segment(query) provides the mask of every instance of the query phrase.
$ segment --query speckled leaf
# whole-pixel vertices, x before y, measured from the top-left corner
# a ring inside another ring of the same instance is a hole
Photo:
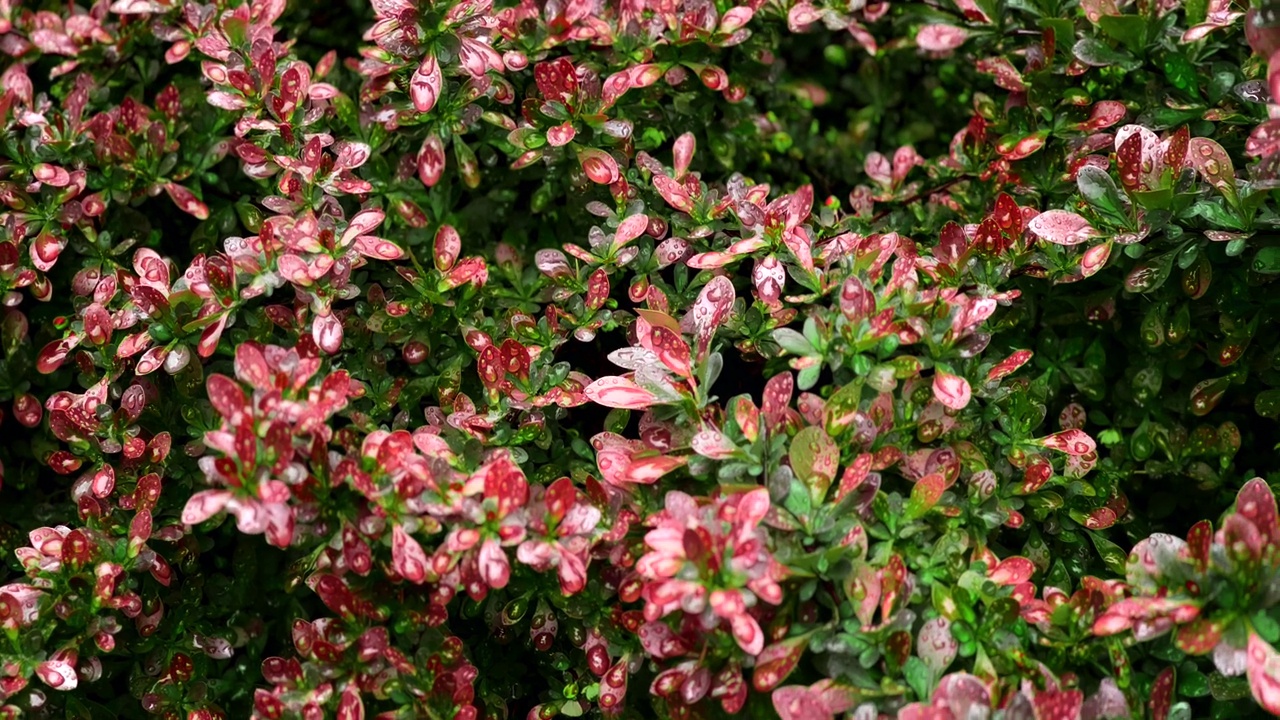
[[[1212,651],[1222,638],[1223,630],[1221,624],[1206,618],[1199,618],[1179,627],[1175,638],[1175,642],[1178,648],[1191,655],[1205,655]]]
[[[807,486],[814,501],[821,502],[834,479],[839,461],[839,450],[832,439],[821,427],[807,426],[799,431],[792,440],[789,449],[790,464],[796,476]]]
[[[1216,407],[1224,395],[1230,383],[1230,376],[1202,381],[1193,388],[1190,398],[1190,411],[1197,416],[1205,416]]]
[[[941,675],[957,656],[959,644],[952,634],[950,621],[944,617],[936,617],[924,623],[917,636],[916,647],[917,654],[936,675]]]
[[[1280,715],[1280,654],[1277,654],[1273,647],[1256,633],[1251,633],[1248,642],[1247,674],[1253,697],[1265,710],[1273,715]]]
[[[921,478],[913,487],[909,498],[905,504],[903,512],[905,518],[909,520],[917,519],[923,516],[937,504],[946,488],[946,481],[943,475],[935,473]]]
[[[1172,703],[1176,677],[1174,667],[1167,667],[1158,675],[1153,684],[1150,694],[1149,704],[1152,714],[1152,720],[1168,720],[1169,713]]]
[[[1274,544],[1280,544],[1280,520],[1278,520],[1276,499],[1269,485],[1262,478],[1254,478],[1244,485],[1238,493],[1236,503],[1236,512],[1254,524],[1256,528]]]
[[[1187,165],[1193,168],[1209,183],[1230,200],[1234,201],[1236,194],[1236,181],[1233,164],[1230,157],[1222,146],[1212,139],[1203,137],[1190,138],[1186,158]]]

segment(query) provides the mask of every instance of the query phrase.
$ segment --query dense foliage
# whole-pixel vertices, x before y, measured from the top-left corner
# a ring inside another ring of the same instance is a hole
[[[1280,12],[1218,0],[926,0],[345,0],[0,0],[0,718],[547,718],[560,717],[970,720],[1255,717],[1280,711],[1280,525],[1270,481],[1280,482],[1280,214]]]

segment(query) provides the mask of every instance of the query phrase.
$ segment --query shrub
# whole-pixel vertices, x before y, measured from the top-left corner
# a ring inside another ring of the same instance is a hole
[[[354,0],[344,3],[0,0],[0,241],[2,442],[0,464],[0,717],[327,718],[776,717],[928,720],[1246,717],[1280,713],[1280,523],[1270,482],[1280,481],[1280,318],[1279,165],[1280,27],[1269,4],[1240,9],[1225,0],[852,2],[680,0]]]

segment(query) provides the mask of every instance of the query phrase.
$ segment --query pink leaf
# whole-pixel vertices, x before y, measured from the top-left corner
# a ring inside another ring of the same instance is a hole
[[[435,56],[427,54],[411,78],[409,90],[412,102],[418,111],[424,113],[429,112],[435,105],[438,99],[442,88],[443,78],[439,64]]]
[[[327,315],[317,315],[312,318],[312,337],[318,347],[326,353],[332,355],[338,352],[341,347],[344,335],[342,323],[332,314]]]
[[[1239,491],[1236,502],[1236,512],[1254,524],[1258,531],[1268,538],[1272,544],[1280,544],[1280,520],[1277,515],[1277,505],[1275,497],[1267,482],[1260,478],[1253,478]]]
[[[763,648],[764,642],[764,633],[756,619],[749,614],[741,613],[731,618],[730,623],[734,638],[741,649],[750,656],[759,655]]]
[[[442,272],[448,272],[456,262],[462,248],[460,236],[456,229],[449,225],[442,225],[435,235],[433,254],[434,261],[436,268]],[[542,252],[557,252],[553,251],[539,251],[539,258]],[[538,264],[539,269],[542,269],[542,265]]]
[[[968,381],[961,377],[938,370],[935,374],[932,385],[934,397],[945,407],[954,410],[961,410],[969,404],[971,397],[971,389]]]
[[[652,484],[663,476],[679,467],[683,466],[687,461],[686,457],[666,456],[651,456],[632,461],[622,472],[620,478],[623,483]]]
[[[551,128],[547,130],[546,136],[548,144],[553,147],[562,147],[572,141],[576,135],[576,131],[571,122],[567,122]]]
[[[1031,232],[1042,239],[1055,244],[1071,246],[1079,244],[1099,235],[1085,218],[1077,214],[1061,210],[1049,210],[1033,218],[1027,227]]]
[[[1246,670],[1250,687],[1254,698],[1265,710],[1273,715],[1280,715],[1280,655],[1263,639],[1257,633],[1251,633],[1248,640]]]
[[[1003,57],[996,57],[979,60],[976,64],[976,69],[981,73],[993,75],[997,86],[1013,92],[1024,92],[1026,88],[1025,83],[1021,75],[1013,66],[1009,60]]]
[[[607,376],[593,382],[583,390],[586,395],[592,402],[609,407],[637,410],[646,408],[659,403],[659,399],[652,393],[626,378],[618,376]]]
[[[428,564],[428,560],[421,546],[402,526],[397,524],[393,527],[392,546],[392,567],[398,575],[415,584],[422,584],[426,579]]]
[[[1112,242],[1105,242],[1094,246],[1087,249],[1081,259],[1080,268],[1080,273],[1082,277],[1090,277],[1098,272],[1105,266],[1111,256]]]
[[[614,250],[622,247],[633,240],[641,236],[649,226],[649,218],[643,214],[636,214],[626,218],[620,223],[613,240],[612,246]]]
[[[775,710],[781,720],[831,720],[833,714],[827,711],[818,697],[807,688],[802,686],[786,686],[773,691],[771,698]]]
[[[232,497],[232,492],[225,490],[206,490],[197,493],[190,498],[183,510],[181,518],[184,524],[193,525],[204,521],[223,510]]]
[[[609,153],[593,148],[584,148],[578,151],[578,159],[583,171],[592,182],[604,185],[608,185],[618,181],[620,174],[617,162]]]
[[[176,205],[185,212],[201,220],[206,220],[209,216],[209,210],[206,204],[196,198],[194,194],[184,186],[170,182],[164,184],[164,189]]]
[[[366,235],[357,238],[354,246],[357,252],[366,257],[388,261],[398,260],[404,256],[403,251],[395,244],[385,239]]]
[[[968,32],[962,28],[943,24],[931,24],[921,27],[916,36],[916,44],[923,50],[933,53],[947,53],[960,47],[968,39]]]
[[[506,554],[496,539],[487,539],[480,548],[478,558],[478,567],[481,577],[488,586],[494,589],[501,589],[507,585],[510,577],[510,565]]]
[[[1010,557],[1002,561],[988,572],[989,579],[998,585],[1008,586],[1028,581],[1035,572],[1035,565],[1028,559],[1024,557]]]
[[[65,691],[73,690],[77,687],[79,678],[75,669],[76,654],[73,650],[56,653],[52,658],[37,665],[35,672],[42,682],[49,687],[56,690]]]
[[[694,205],[692,198],[683,184],[676,181],[666,175],[654,174],[652,181],[654,186],[666,202],[673,208],[682,212],[689,213],[693,211]]]
[[[714,429],[705,429],[695,434],[690,441],[691,448],[698,454],[711,459],[726,459],[733,456],[737,452],[737,448],[733,444],[724,434]]]
[[[696,144],[693,134],[686,132],[677,138],[673,151],[673,165],[676,180],[682,179],[687,172],[690,163],[695,152]]]
[[[1060,431],[1037,441],[1044,447],[1076,456],[1086,455],[1096,450],[1096,443],[1089,435],[1082,430],[1074,428]]]
[[[958,652],[958,644],[951,632],[950,621],[944,617],[936,617],[924,623],[917,636],[917,654],[936,675],[942,673],[954,660]]]
[[[343,233],[340,244],[345,247],[359,236],[368,234],[384,221],[386,215],[383,211],[376,209],[369,209],[359,212],[350,219],[347,229]]]
[[[441,179],[446,162],[446,158],[443,143],[439,136],[433,134],[427,137],[420,149],[417,158],[417,166],[419,179],[427,187],[434,187]]]

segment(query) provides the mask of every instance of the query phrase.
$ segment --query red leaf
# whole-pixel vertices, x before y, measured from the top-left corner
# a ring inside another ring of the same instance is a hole
[[[1128,111],[1123,104],[1117,101],[1104,100],[1096,103],[1093,107],[1090,119],[1077,127],[1081,130],[1094,132],[1111,127],[1122,120]]]
[[[1142,172],[1142,160],[1144,139],[1142,133],[1134,132],[1121,142],[1116,151],[1117,162],[1120,172],[1121,183],[1126,190],[1133,192],[1140,189]]]
[[[537,63],[534,67],[534,78],[537,86],[544,99],[550,102],[560,102],[571,108],[574,99],[578,91],[578,84],[576,70],[572,62],[567,57],[562,57],[555,60]]]
[[[247,400],[244,392],[240,385],[233,380],[225,376],[217,374],[211,374],[206,382],[207,394],[215,410],[224,418],[231,418],[247,409]]]
[[[1074,720],[1080,717],[1080,712],[1083,702],[1083,693],[1079,690],[1045,690],[1036,694],[1034,700],[1036,720]]]
[[[1191,622],[1178,628],[1175,641],[1178,648],[1191,655],[1205,655],[1212,651],[1222,639],[1223,629],[1220,623],[1204,618],[1198,618]]]
[[[1166,667],[1157,677],[1153,684],[1150,694],[1149,704],[1152,710],[1152,720],[1167,720],[1172,704],[1175,681],[1175,671],[1173,667]]]

